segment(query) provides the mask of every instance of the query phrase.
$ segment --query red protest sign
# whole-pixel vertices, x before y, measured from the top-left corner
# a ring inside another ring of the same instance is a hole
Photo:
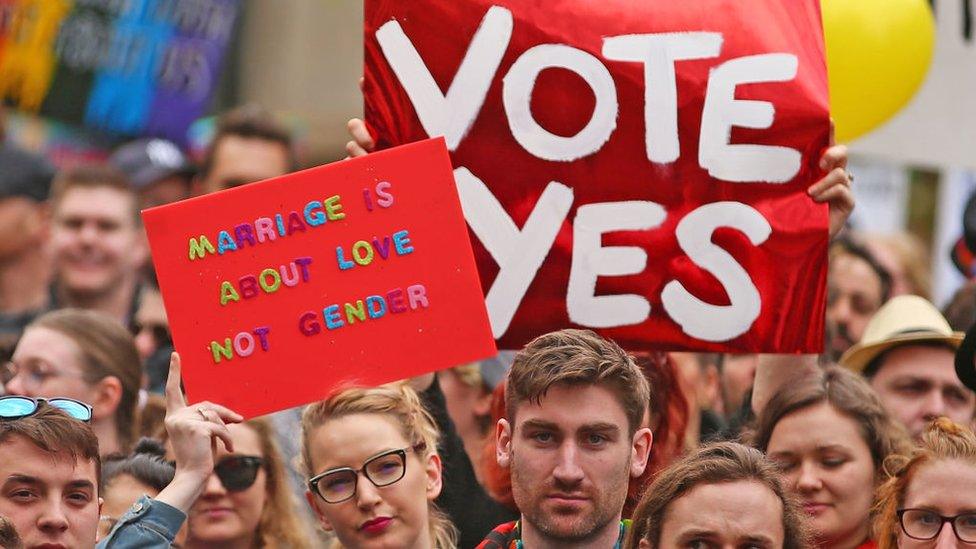
[[[465,217],[476,241],[475,251],[493,330],[501,348],[516,348],[540,333],[570,325],[597,329],[628,347],[776,352],[819,352],[823,345],[828,209],[809,200],[805,189],[821,176],[816,164],[829,136],[826,66],[818,0],[634,2],[628,0],[540,2],[470,0],[393,2],[366,0],[364,92],[367,120],[381,148],[443,134],[451,152]]]
[[[181,351],[186,389],[190,401],[212,400],[250,417],[322,399],[339,383],[380,384],[494,355],[495,351],[478,279],[443,140],[436,139],[305,171],[146,211],[143,215],[176,348]]]

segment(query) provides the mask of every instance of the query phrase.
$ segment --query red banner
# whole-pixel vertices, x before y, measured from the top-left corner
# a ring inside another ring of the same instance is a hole
[[[143,214],[176,348],[181,352],[185,385],[190,401],[211,400],[251,417],[322,399],[342,383],[377,385],[495,355],[495,351],[473,257],[443,140],[437,139],[301,172],[154,209]]]
[[[494,334],[502,348],[516,348],[540,333],[568,326],[594,328],[627,347],[758,352],[819,352],[823,345],[828,208],[812,203],[805,189],[822,176],[816,166],[829,138],[827,83],[821,19],[818,0],[690,0],[671,2],[556,0],[541,2],[466,0],[366,1],[364,90],[367,122],[382,148],[438,135],[445,135],[466,220],[474,236],[476,256]]]

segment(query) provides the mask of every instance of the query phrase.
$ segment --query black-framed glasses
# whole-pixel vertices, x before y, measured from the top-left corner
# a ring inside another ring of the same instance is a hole
[[[246,490],[255,483],[259,471],[265,464],[264,458],[256,456],[236,455],[231,455],[223,458],[215,464],[214,473],[228,492],[238,492]],[[177,464],[173,461],[168,462],[175,468]]]
[[[35,398],[20,396],[2,396],[0,400],[0,419],[9,420],[19,419],[33,415],[37,412],[40,403],[44,402],[63,411],[73,418],[85,422],[90,422],[92,418],[92,406],[77,400],[63,397],[47,399],[43,398]]]
[[[413,450],[419,450],[423,445],[417,447],[389,450],[371,457],[365,461],[360,469],[354,469],[350,467],[337,468],[324,471],[308,480],[309,490],[328,503],[335,504],[351,499],[355,496],[358,483],[358,476],[362,473],[375,487],[383,487],[391,485],[402,479],[406,473],[406,452]]]
[[[933,510],[908,508],[897,511],[902,530],[908,537],[918,540],[931,540],[937,538],[945,523],[950,523],[956,537],[964,543],[976,543],[976,512],[965,513],[953,516],[943,516]]]

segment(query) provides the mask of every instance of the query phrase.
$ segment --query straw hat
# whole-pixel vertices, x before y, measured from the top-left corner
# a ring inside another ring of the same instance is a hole
[[[942,342],[958,350],[965,335],[960,332],[954,332],[942,314],[928,301],[921,297],[904,295],[894,297],[878,310],[867,325],[861,341],[849,349],[840,359],[840,364],[844,367],[857,372],[862,372],[869,363],[883,352],[902,345],[917,343]]]

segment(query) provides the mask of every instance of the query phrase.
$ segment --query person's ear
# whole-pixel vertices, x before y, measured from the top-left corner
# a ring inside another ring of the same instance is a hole
[[[641,549],[652,549],[651,543],[645,538],[643,538],[639,541],[638,548]]]
[[[93,408],[93,419],[100,420],[113,416],[118,408],[122,398],[123,390],[122,384],[118,377],[114,376],[108,376],[96,382],[95,389],[95,395],[91,404]]]
[[[320,498],[307,489],[305,492],[305,497],[307,502],[313,511],[323,529],[327,531],[333,531],[334,529],[330,522],[318,506]]]
[[[512,425],[505,419],[500,419],[496,426],[496,459],[499,466],[507,469],[510,465],[511,461]]]
[[[430,501],[434,501],[440,494],[443,486],[442,467],[441,457],[435,453],[431,453],[426,459],[426,480],[427,484],[426,488],[427,498]]]
[[[651,430],[646,428],[642,428],[637,430],[633,438],[631,466],[631,476],[635,478],[640,477],[644,472],[648,462],[653,441],[653,436]]]

